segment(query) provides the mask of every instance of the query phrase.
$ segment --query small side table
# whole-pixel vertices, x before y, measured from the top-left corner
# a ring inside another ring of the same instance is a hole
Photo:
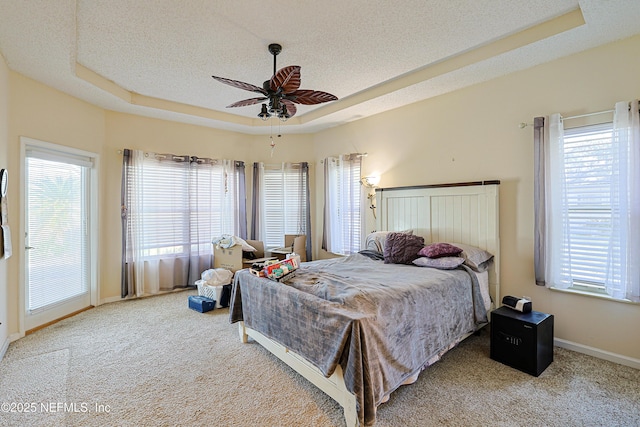
[[[276,248],[270,251],[271,255],[275,257],[279,260],[283,260],[287,257],[286,256],[292,253],[292,248],[290,247],[284,247],[280,248]]]
[[[553,359],[554,316],[549,314],[533,311],[529,313],[522,313],[507,307],[501,307],[491,312],[491,336],[490,355],[492,359],[534,376],[538,376],[550,365]]]

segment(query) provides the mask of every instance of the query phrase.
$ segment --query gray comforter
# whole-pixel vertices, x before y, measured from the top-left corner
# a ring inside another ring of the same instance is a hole
[[[429,360],[459,341],[461,337],[488,320],[476,278],[463,267],[455,270],[439,270],[406,265],[388,264],[356,254],[347,257],[304,263],[294,276],[281,283],[259,278],[244,270],[235,274],[230,312],[230,322],[244,321],[246,325],[301,355],[329,377],[339,363],[342,367],[346,386],[356,396],[358,416],[362,426],[375,424],[376,408],[383,398],[424,367]]]

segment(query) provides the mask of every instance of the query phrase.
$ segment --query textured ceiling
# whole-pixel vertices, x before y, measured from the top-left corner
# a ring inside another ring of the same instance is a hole
[[[277,59],[279,67],[296,64],[302,67],[302,88],[326,91],[336,95],[340,100],[316,106],[299,106],[297,115],[285,124],[289,132],[314,132],[444,93],[640,33],[640,0],[412,0],[377,2],[366,0],[285,1],[281,0],[208,1],[202,0],[55,0],[31,1],[0,0],[0,50],[10,69],[106,109],[255,134],[268,133],[270,128],[256,117],[260,105],[228,109],[224,106],[256,94],[221,84],[211,78],[211,74],[260,85],[272,75],[273,59],[266,47],[271,43],[280,43],[284,49]]]

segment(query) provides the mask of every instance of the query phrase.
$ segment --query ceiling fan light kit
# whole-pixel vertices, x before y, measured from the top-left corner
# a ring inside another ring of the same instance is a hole
[[[301,83],[300,66],[287,66],[277,71],[276,58],[282,49],[280,44],[273,43],[269,45],[268,49],[273,56],[274,64],[272,77],[263,83],[262,87],[239,81],[216,76],[211,76],[222,83],[241,89],[259,93],[261,97],[245,99],[226,106],[229,108],[245,106],[263,103],[258,117],[265,121],[273,116],[278,117],[283,122],[296,114],[297,110],[295,104],[312,105],[337,100],[336,96],[326,92],[311,90],[299,89]],[[268,101],[268,103],[261,102]]]

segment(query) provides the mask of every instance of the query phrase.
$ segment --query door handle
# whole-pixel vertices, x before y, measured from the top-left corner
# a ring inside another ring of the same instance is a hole
[[[27,246],[26,245],[25,250],[35,249],[35,247]]]

